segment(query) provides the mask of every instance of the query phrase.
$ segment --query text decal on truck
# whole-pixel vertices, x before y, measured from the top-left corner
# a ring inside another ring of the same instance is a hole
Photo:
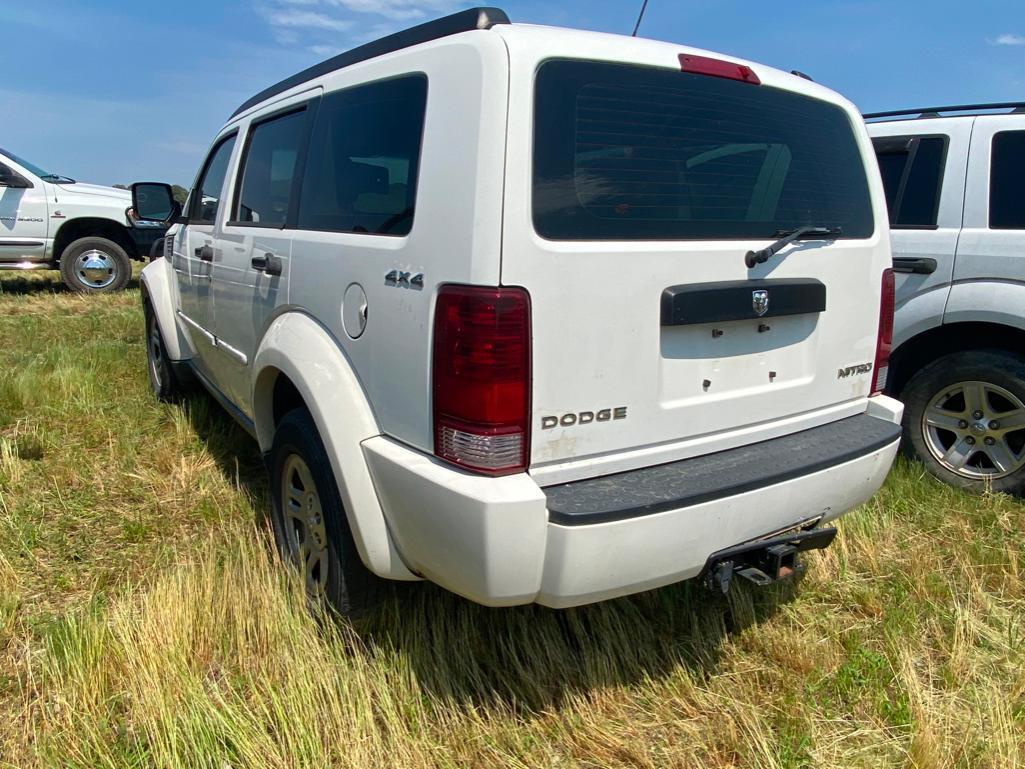
[[[551,429],[560,425],[566,427],[578,424],[582,425],[597,422],[607,422],[613,420],[625,419],[627,415],[627,406],[607,408],[596,411],[583,411],[576,413],[567,413],[560,416],[542,416],[541,424],[542,430]]]
[[[853,375],[860,375],[869,373],[872,369],[872,363],[864,363],[844,368],[838,369],[838,379],[846,378]]]

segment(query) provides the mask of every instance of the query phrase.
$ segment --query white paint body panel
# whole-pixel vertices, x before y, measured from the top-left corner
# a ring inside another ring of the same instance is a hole
[[[679,53],[714,54],[673,44],[573,31],[515,25],[498,30],[509,46],[511,65],[502,273],[502,284],[526,287],[531,294],[534,366],[531,471],[564,480],[621,471],[769,438],[782,422],[846,404],[865,404],[873,377],[837,378],[838,369],[875,361],[881,274],[891,261],[885,201],[869,138],[856,108],[836,94],[807,80],[750,63],[765,86],[788,90],[837,104],[847,115],[865,162],[877,229],[871,238],[795,247],[750,271],[744,264],[744,253],[768,245],[768,241],[744,240],[692,241],[550,241],[535,233],[531,208],[535,71],[550,58],[615,61],[679,70]],[[758,333],[759,322],[741,321],[716,324],[724,334],[713,338],[712,324],[660,327],[660,296],[669,286],[755,278],[812,278],[826,284],[826,313],[772,318],[770,333]],[[542,429],[542,416],[627,406],[627,420]]]
[[[980,322],[1025,329],[1025,231],[988,228],[992,140],[999,131],[1025,131],[1025,114],[1010,114],[911,119],[869,123],[870,136],[946,136],[949,142],[942,183],[936,230],[894,228],[891,232],[894,257],[927,257],[937,260],[937,270],[930,275],[897,274],[897,310],[895,318],[894,349],[914,346],[918,335],[946,324]],[[994,346],[980,337],[978,347]]]
[[[659,338],[659,292],[673,284],[746,278],[743,253],[766,242],[688,242],[688,269],[671,268],[681,244],[629,243],[624,249],[645,268],[623,275],[624,244],[548,244],[535,236],[529,213],[533,72],[544,57],[569,56],[675,67],[684,46],[566,30],[502,26],[447,37],[347,67],[296,87],[238,115],[220,133],[239,132],[215,224],[178,229],[170,257],[145,268],[144,281],[166,337],[174,323],[170,352],[196,365],[242,420],[250,420],[263,451],[273,443],[273,383],[288,376],[310,409],[330,459],[360,555],[372,572],[395,579],[425,577],[483,604],[506,605],[536,601],[561,607],[618,595],[693,576],[711,552],[823,512],[834,516],[868,497],[881,483],[893,454],[893,446],[840,467],[774,486],[767,497],[755,492],[642,519],[563,530],[549,523],[543,485],[638,468],[774,438],[875,409],[888,421],[899,421],[899,405],[869,396],[870,376],[837,380],[837,368],[874,360],[881,274],[890,259],[882,190],[867,135],[851,104],[819,85],[753,64],[764,83],[830,101],[847,112],[866,164],[876,227],[873,237],[790,253],[753,271],[756,277],[814,277],[828,283],[828,313],[816,322],[796,317],[773,319],[781,343],[754,355],[736,355],[750,329],[728,329],[722,363],[703,351],[704,365],[725,385],[706,394],[680,390],[678,380],[703,375],[685,362],[688,347],[706,345],[679,329]],[[288,105],[344,88],[410,73],[426,74],[429,86],[415,216],[410,234],[400,237],[293,230],[256,230],[229,224],[242,149],[253,122]],[[446,283],[525,285],[533,300],[533,422],[545,411],[628,405],[631,417],[603,432],[535,431],[530,471],[494,479],[462,472],[432,457],[431,338],[436,289]],[[345,333],[343,298],[353,283],[363,287],[368,309],[366,327],[357,339]],[[609,317],[589,330],[579,324],[587,312],[573,285],[605,306]],[[393,269],[425,274],[423,290],[385,286],[384,275]],[[248,261],[270,251],[285,263],[280,278],[256,275]],[[193,250],[210,242],[215,260],[201,282]],[[177,312],[188,306],[202,321],[188,324]],[[569,335],[578,346],[570,356],[557,343]],[[763,383],[772,367],[781,369],[776,384]],[[592,274],[581,283],[581,260],[587,260]]]
[[[680,509],[613,522],[581,526],[562,526],[548,521],[544,493],[527,473],[492,480],[465,473],[383,437],[377,437],[362,444],[388,523],[403,556],[412,567],[445,588],[485,605],[501,606],[532,602],[559,608],[594,602],[662,586],[698,575],[712,553],[821,516],[825,524],[871,497],[883,482],[898,448],[898,441],[858,459],[790,481]],[[871,398],[870,415],[898,424],[903,410],[899,402],[883,397]]]
[[[13,159],[0,152],[0,163],[20,174],[32,184],[31,188],[10,188],[0,185],[0,264],[7,262],[33,262],[50,263],[57,257],[53,252],[53,244],[61,227],[74,219],[89,218],[106,219],[126,228],[132,227],[124,212],[131,204],[131,193],[126,190],[78,182],[62,184],[54,184],[43,180]],[[4,245],[24,242],[42,243],[38,246]]]

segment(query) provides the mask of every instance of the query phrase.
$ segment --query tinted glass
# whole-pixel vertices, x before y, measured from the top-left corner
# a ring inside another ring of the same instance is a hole
[[[309,151],[299,208],[298,226],[302,229],[397,235],[408,235],[412,226],[426,102],[427,82],[425,77],[417,75],[352,88],[325,96],[319,109]]]
[[[991,163],[989,224],[991,228],[1012,229],[1025,229],[1025,131],[998,132],[993,138]]]
[[[236,137],[232,135],[224,140],[218,145],[209,158],[207,166],[197,187],[199,194],[193,219],[198,222],[214,222],[216,219],[227,170]]]
[[[5,155],[30,173],[40,177],[45,177],[52,176],[51,173],[23,159],[12,153],[2,149],[0,149],[0,154]]]
[[[536,83],[532,217],[538,234],[551,239],[585,240],[773,238],[779,231],[807,225],[840,228],[844,238],[869,237],[875,229],[864,166],[848,116],[834,105],[775,88],[666,69],[592,62],[552,61],[541,66]]]
[[[895,227],[919,227],[936,225],[946,153],[947,138],[943,137],[882,137],[874,140],[888,206],[891,225]]]
[[[263,226],[280,227],[286,222],[292,194],[299,149],[305,133],[307,117],[305,109],[262,122],[252,128],[242,163],[242,176],[234,220]]]

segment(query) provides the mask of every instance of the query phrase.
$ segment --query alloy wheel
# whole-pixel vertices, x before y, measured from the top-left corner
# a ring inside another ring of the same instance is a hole
[[[322,596],[327,582],[328,568],[327,534],[320,496],[308,465],[299,454],[290,454],[285,461],[282,476],[281,500],[285,532],[290,555],[303,570],[307,591],[313,596]]]
[[[1025,466],[1025,403],[1011,392],[995,384],[979,381],[965,381],[948,386],[931,399],[922,416],[922,433],[929,451],[942,466],[963,477],[974,480],[1003,478]]]

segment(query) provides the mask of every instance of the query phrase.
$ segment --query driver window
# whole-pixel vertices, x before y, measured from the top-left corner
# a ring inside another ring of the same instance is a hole
[[[229,163],[236,138],[234,134],[222,140],[215,148],[208,159],[207,165],[196,188],[198,193],[191,222],[195,224],[213,224],[216,219]]]
[[[298,225],[300,229],[404,236],[412,229],[428,82],[423,75],[412,75],[335,92],[324,96],[311,140],[299,208]]]

